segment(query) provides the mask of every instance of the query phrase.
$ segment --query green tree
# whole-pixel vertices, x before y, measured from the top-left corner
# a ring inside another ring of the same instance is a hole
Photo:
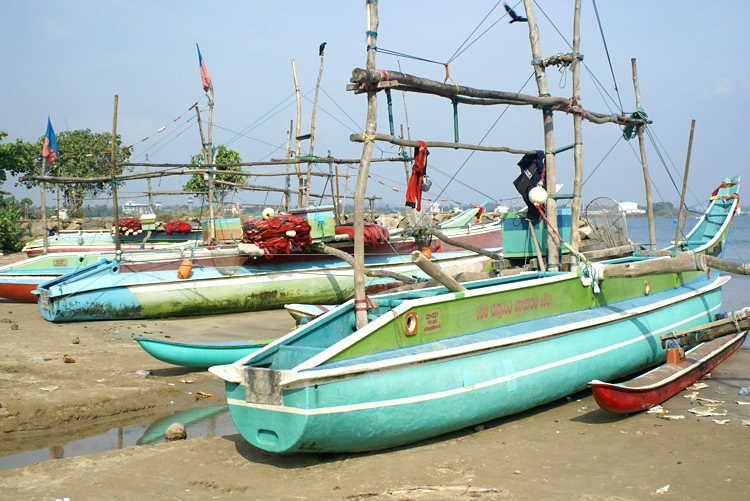
[[[31,199],[27,198],[23,198],[20,202],[20,204],[23,208],[24,215],[24,219],[28,220],[28,210],[31,206],[33,203]]]
[[[655,202],[653,205],[653,212],[655,216],[660,217],[668,217],[676,215],[676,209],[671,202]]]
[[[110,175],[111,152],[111,133],[107,132],[95,133],[88,129],[61,132],[56,135],[58,150],[56,159],[52,165],[47,167],[46,175],[68,177],[101,177]],[[18,141],[14,144],[4,145],[0,152],[0,168],[12,174],[21,175],[41,174],[43,136],[35,143],[25,143]],[[61,191],[64,205],[71,215],[79,215],[84,202],[88,198],[94,198],[104,193],[112,193],[110,183],[76,183],[61,185]],[[115,143],[116,147],[115,161],[120,164],[130,158],[130,150],[121,150],[121,138],[117,135]],[[38,185],[39,181],[22,181],[18,183],[30,188]],[[116,166],[115,174],[123,174],[123,167]]]
[[[239,152],[228,149],[223,145],[219,145],[216,150],[215,164],[237,164],[242,162]],[[183,187],[183,191],[200,192],[207,197],[208,187],[207,179],[204,176],[196,174],[191,177]],[[239,185],[246,185],[246,176],[230,174],[216,174],[215,179],[228,182]],[[220,184],[215,184],[214,189],[222,205],[227,193],[236,191],[237,187]],[[191,157],[191,164],[195,165],[199,165],[203,164],[203,154],[199,153]],[[242,168],[238,166],[221,167],[221,170],[241,172]]]
[[[0,198],[0,249],[15,252],[21,249],[23,245],[20,239],[22,232],[20,221],[22,213],[21,209],[17,208],[14,197]]]

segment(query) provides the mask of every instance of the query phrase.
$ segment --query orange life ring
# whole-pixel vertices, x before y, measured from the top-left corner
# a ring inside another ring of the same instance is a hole
[[[405,316],[405,332],[406,336],[412,336],[417,333],[418,325],[418,317],[416,312],[408,312]]]

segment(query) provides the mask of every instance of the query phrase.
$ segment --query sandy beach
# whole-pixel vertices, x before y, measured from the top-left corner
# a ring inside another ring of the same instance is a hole
[[[45,462],[0,471],[0,499],[441,499],[464,498],[497,499],[645,499],[653,496],[668,499],[747,499],[750,494],[750,426],[742,424],[750,415],[750,396],[737,395],[739,388],[750,386],[750,351],[747,344],[703,381],[708,387],[697,392],[700,398],[723,401],[716,409],[727,414],[720,417],[699,417],[689,409],[705,409],[704,400],[685,398],[687,390],[663,404],[668,416],[684,416],[681,420],[645,413],[620,417],[599,409],[587,391],[527,412],[401,448],[363,454],[277,456],[251,447],[237,432],[209,437],[189,437],[184,441],[137,446]],[[218,340],[274,338],[286,333],[295,324],[284,311],[179,319],[52,324],[41,319],[36,304],[0,301],[0,455],[54,446],[165,412],[225,404],[223,386],[212,374],[162,364],[145,353],[131,338],[140,334],[184,340],[204,339],[208,331]],[[207,398],[196,397],[197,390],[215,395]],[[147,377],[138,377],[137,371],[151,371]],[[20,256],[4,256],[1,261],[8,262]],[[75,363],[64,363],[66,353]]]

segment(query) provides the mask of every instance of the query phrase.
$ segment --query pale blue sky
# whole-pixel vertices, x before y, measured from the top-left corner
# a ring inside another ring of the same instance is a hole
[[[365,1],[272,2],[122,1],[4,1],[0,37],[5,62],[0,87],[0,127],[13,140],[35,141],[44,133],[48,114],[56,130],[88,128],[98,132],[111,130],[114,93],[119,95],[118,131],[126,144],[135,144],[133,161],[184,163],[201,148],[193,112],[185,111],[197,100],[203,110],[207,102],[201,89],[195,45],[198,41],[216,92],[214,142],[239,151],[244,161],[284,157],[285,133],[296,114],[290,61],[294,57],[303,96],[302,132],[309,132],[313,92],[319,64],[318,44],[328,42],[316,124],[315,153],[358,159],[362,145],[349,143],[349,134],[362,130],[366,111],[365,97],[344,91],[352,68],[365,66]],[[744,155],[750,75],[743,58],[750,48],[747,28],[749,1],[601,1],[597,3],[624,110],[634,109],[630,57],[636,57],[643,105],[653,122],[652,132],[663,147],[660,155],[648,143],[648,160],[655,186],[654,199],[676,202],[679,198],[661,163],[664,158],[676,178],[683,172],[690,120],[696,119],[688,202],[703,201],[724,176],[750,174]],[[378,46],[440,62],[448,61],[497,2],[485,0],[454,2],[381,0]],[[527,25],[508,24],[506,17],[450,63],[451,77],[461,85],[518,92],[532,72]],[[517,176],[516,155],[433,150],[427,166],[435,185],[429,195],[466,203],[517,197],[511,181]],[[584,187],[584,201],[604,194],[620,200],[644,201],[642,175],[636,154],[637,141],[617,143],[617,126],[584,124],[584,178],[595,169],[612,146],[617,145]],[[452,104],[441,98],[410,94],[406,96],[412,139],[453,141]],[[525,149],[544,148],[540,113],[527,108],[514,108],[505,113],[483,143]],[[543,14],[547,14],[569,41],[572,33],[572,2],[540,0],[535,8],[543,55],[568,52],[570,48]],[[582,0],[581,50],[586,65],[611,97],[616,95],[590,0]],[[376,164],[368,193],[402,205],[405,180],[403,164]],[[461,142],[478,143],[501,114],[504,107],[460,107]],[[617,111],[585,70],[582,76],[583,107],[600,112]],[[401,57],[403,71],[436,80],[444,79],[444,67]],[[548,69],[549,91],[554,95],[571,96],[571,75]],[[558,112],[555,119],[557,146],[572,142],[572,119]],[[572,155],[563,152],[558,159],[558,178],[571,190]],[[402,93],[393,93],[396,128],[405,123]],[[378,131],[388,133],[386,100],[380,99]],[[11,180],[1,188],[37,201],[40,192],[14,188]],[[378,68],[398,69],[395,57],[377,54]],[[500,2],[477,34],[506,14]],[[264,194],[242,192],[236,201],[264,203]],[[166,178],[153,189],[170,191],[186,181]],[[134,183],[124,190],[123,199],[146,188]],[[390,156],[396,148],[381,143],[382,154]],[[522,92],[537,93],[532,80]],[[448,179],[458,171],[456,178],[478,191]],[[274,193],[267,203],[279,203]]]

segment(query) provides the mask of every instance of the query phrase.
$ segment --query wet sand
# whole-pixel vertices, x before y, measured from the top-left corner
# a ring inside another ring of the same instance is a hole
[[[698,417],[687,409],[705,407],[681,394],[664,403],[668,415],[683,415],[685,419],[669,420],[646,413],[620,417],[598,409],[589,391],[521,414],[402,448],[364,454],[277,456],[254,448],[236,434],[133,447],[33,464],[0,472],[0,499],[229,499],[233,498],[304,499],[644,499],[652,496],[677,499],[747,499],[750,495],[750,428],[741,422],[750,419],[750,405],[735,404],[750,397],[738,395],[738,388],[750,386],[750,350],[747,345],[713,371],[707,388],[699,391],[699,397],[724,401],[717,409],[728,413],[721,417]],[[208,331],[218,340],[274,338],[285,333],[295,324],[284,311],[183,319],[53,324],[42,320],[36,305],[0,301],[0,455],[47,447],[138,421],[165,411],[225,404],[222,382],[206,372],[197,372],[158,362],[142,351],[132,338],[141,334],[180,340],[204,340]],[[196,391],[214,393],[214,397],[196,399]],[[138,370],[152,371],[149,377],[136,377]],[[63,363],[65,353],[76,363]],[[730,419],[725,425],[714,420]],[[50,360],[33,360],[48,355]]]

